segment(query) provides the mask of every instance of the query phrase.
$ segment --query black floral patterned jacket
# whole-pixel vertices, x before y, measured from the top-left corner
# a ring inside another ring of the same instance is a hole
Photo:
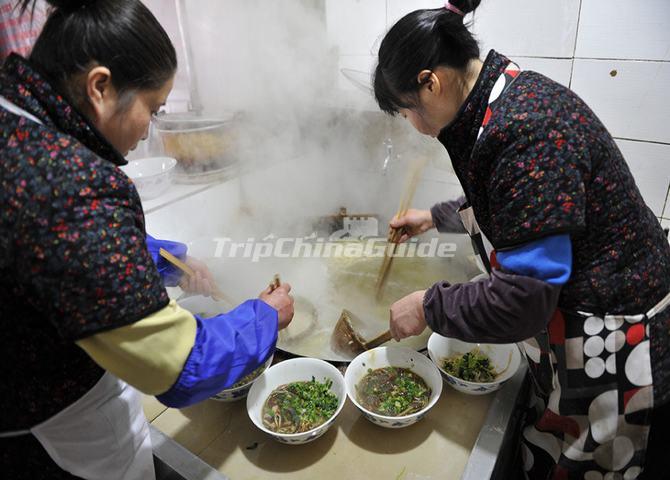
[[[440,133],[439,140],[445,145],[468,200],[472,206],[481,229],[499,251],[550,235],[569,232],[572,244],[573,260],[571,279],[561,289],[558,307],[565,310],[591,312],[595,314],[633,314],[646,312],[670,292],[670,246],[657,219],[644,202],[621,152],[600,120],[575,93],[538,73],[524,70],[498,100],[489,122],[477,141],[478,134],[494,84],[510,61],[502,55],[492,50],[488,55],[476,84],[453,122]],[[651,352],[657,401],[670,401],[670,314],[669,309],[652,321]]]
[[[168,298],[156,268],[146,248],[143,212],[138,194],[131,182],[117,166],[126,163],[123,158],[24,58],[14,55],[7,59],[0,74],[0,94],[7,100],[40,120],[42,124],[0,108],[0,304],[0,349],[4,358],[0,372],[2,391],[0,398],[0,432],[31,428],[76,400],[96,383],[104,372],[73,342],[101,331],[132,323],[166,306]]]

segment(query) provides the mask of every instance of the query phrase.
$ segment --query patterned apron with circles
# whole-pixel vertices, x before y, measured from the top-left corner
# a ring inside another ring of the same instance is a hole
[[[631,315],[599,315],[583,312],[556,311],[544,332],[532,339],[524,341],[521,345],[526,354],[536,389],[529,413],[528,425],[523,432],[523,453],[524,467],[530,478],[570,479],[575,478],[589,480],[636,479],[643,469],[653,401],[653,390],[650,354],[649,325],[651,319],[669,306],[670,294],[647,313]]]
[[[526,355],[535,387],[522,440],[524,468],[529,479],[573,479],[596,480],[633,479],[639,476],[643,469],[653,401],[653,390],[650,354],[649,320],[670,305],[670,294],[647,313],[627,315],[600,315],[583,312],[571,312],[557,309],[546,329],[537,336],[521,343],[520,347]],[[498,100],[521,72],[512,61],[498,79],[491,93],[479,136],[487,125]]]

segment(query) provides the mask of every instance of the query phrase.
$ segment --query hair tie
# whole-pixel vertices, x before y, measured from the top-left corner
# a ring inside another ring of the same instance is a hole
[[[445,8],[448,10],[461,16],[464,16],[465,14],[464,12],[457,7],[451,4],[448,0],[445,4]]]

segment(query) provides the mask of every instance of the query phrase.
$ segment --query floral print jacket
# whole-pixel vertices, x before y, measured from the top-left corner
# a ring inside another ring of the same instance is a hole
[[[41,122],[0,109],[0,261],[0,348],[5,358],[0,374],[3,393],[0,397],[0,432],[29,428],[51,416],[79,398],[95,384],[104,372],[74,342],[95,333],[133,323],[166,306],[168,298],[155,265],[146,248],[144,218],[139,197],[132,183],[119,168],[126,161],[79,112],[25,59],[13,53],[6,61],[0,73],[0,95]]]

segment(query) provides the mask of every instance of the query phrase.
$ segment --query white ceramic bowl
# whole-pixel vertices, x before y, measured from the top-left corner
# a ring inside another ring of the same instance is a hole
[[[350,364],[345,373],[345,381],[349,398],[369,421],[383,427],[392,428],[402,428],[414,424],[423,418],[439,399],[442,389],[442,380],[439,372],[435,365],[425,356],[415,350],[406,347],[393,346],[389,347],[380,347],[366,351],[358,355]],[[373,370],[390,366],[409,369],[421,377],[432,391],[428,403],[422,410],[409,415],[396,417],[381,415],[370,411],[363,407],[358,401],[356,393],[356,386],[368,372],[368,368]]]
[[[142,159],[130,161],[127,165],[120,167],[128,177],[132,179],[140,195],[143,200],[149,200],[157,197],[164,193],[170,185],[172,181],[173,172],[177,162],[174,158],[166,157],[150,157]]]
[[[444,337],[434,332],[428,340],[428,351],[431,359],[440,371],[444,379],[456,390],[473,395],[481,395],[493,392],[501,388],[503,384],[513,376],[520,366],[521,357],[517,344],[482,344],[468,343],[452,338]],[[444,360],[450,356],[466,353],[477,348],[490,358],[496,371],[501,372],[493,382],[482,383],[467,381],[454,376],[446,372],[442,367]]]
[[[332,365],[322,360],[310,358],[295,358],[280,362],[266,370],[252,385],[247,397],[247,409],[249,417],[256,426],[279,442],[289,444],[302,444],[310,442],[320,437],[332,426],[343,407],[346,399],[346,390],[342,374]],[[338,406],[333,416],[323,424],[311,430],[305,432],[292,434],[283,434],[274,432],[263,426],[262,417],[262,410],[266,400],[273,390],[283,385],[298,381],[310,381],[313,377],[318,381],[322,382],[326,379],[332,380],[331,391],[339,398]]]
[[[226,389],[211,397],[210,398],[217,401],[227,402],[231,402],[246,398],[254,382],[259,379],[262,372],[250,381],[244,384]],[[272,364],[273,356],[272,354],[259,369],[265,370]]]

